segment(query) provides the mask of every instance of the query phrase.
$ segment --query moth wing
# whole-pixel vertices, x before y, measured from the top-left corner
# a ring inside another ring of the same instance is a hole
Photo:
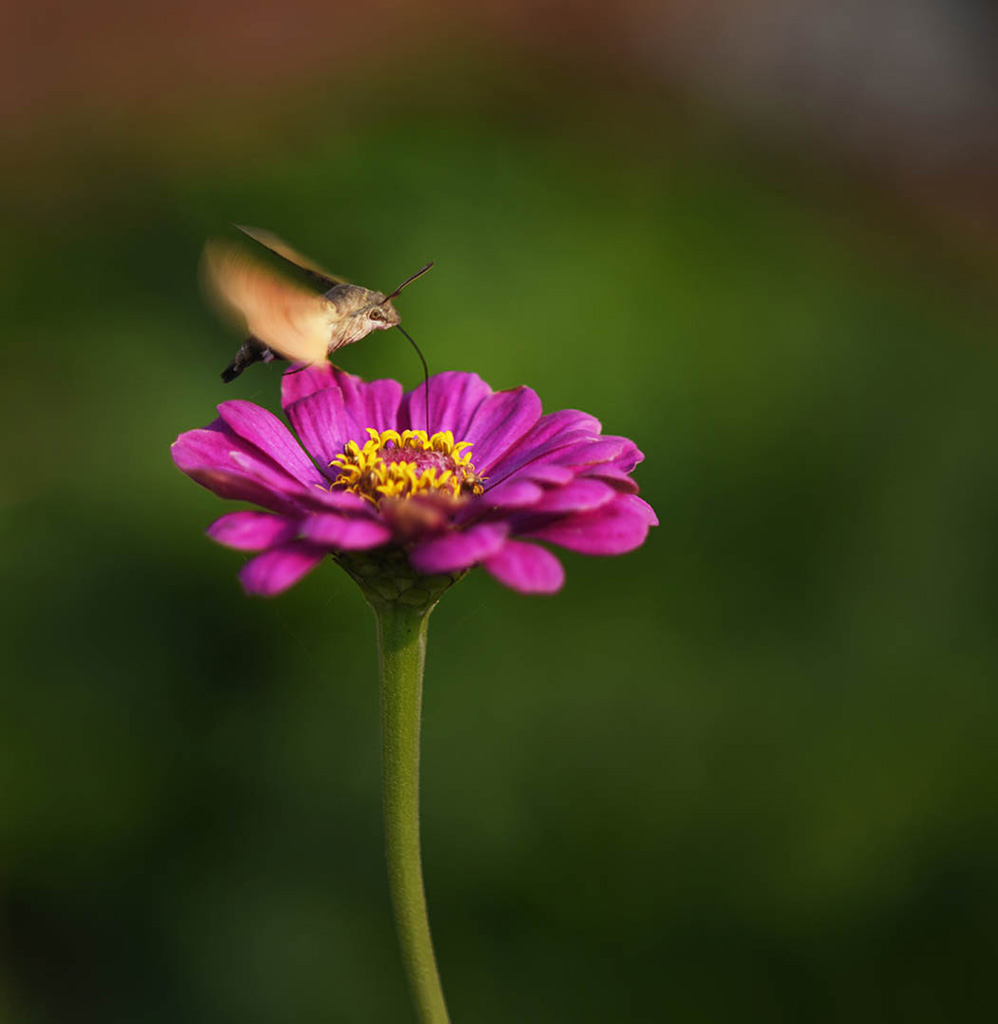
[[[286,279],[250,256],[241,246],[217,240],[210,240],[205,247],[201,263],[201,280],[207,295],[229,320],[290,361],[314,364],[326,361],[336,309],[325,299],[302,285]]]
[[[346,279],[331,273],[314,261],[300,253],[273,232],[263,229],[241,225],[234,225],[239,231],[295,267],[303,271],[323,291],[335,285],[348,283]]]

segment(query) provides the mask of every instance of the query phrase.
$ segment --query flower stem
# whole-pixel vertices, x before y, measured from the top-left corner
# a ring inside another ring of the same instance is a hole
[[[412,607],[397,601],[371,601],[377,620],[381,684],[382,765],[383,809],[389,882],[404,966],[421,1024],[448,1024],[449,1020],[432,947],[421,868],[419,825],[419,748],[422,689],[428,619],[434,603]]]

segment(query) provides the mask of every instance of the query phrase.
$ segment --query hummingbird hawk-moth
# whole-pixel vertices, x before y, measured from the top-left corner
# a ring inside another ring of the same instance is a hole
[[[253,363],[282,359],[305,365],[321,364],[335,351],[368,335],[372,331],[397,327],[416,349],[428,379],[427,365],[413,339],[400,327],[400,316],[392,302],[402,289],[432,268],[432,260],[388,294],[353,285],[304,257],[271,232],[237,225],[238,230],[278,259],[279,271],[242,244],[213,238],[206,243],[201,264],[201,279],[208,295],[248,336],[222,374],[223,382],[231,382]]]

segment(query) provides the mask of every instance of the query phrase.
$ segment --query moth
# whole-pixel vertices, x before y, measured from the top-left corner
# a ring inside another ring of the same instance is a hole
[[[367,336],[370,332],[397,327],[416,349],[428,380],[427,364],[414,340],[400,327],[400,316],[392,301],[399,293],[433,266],[432,260],[388,294],[354,285],[320,267],[269,231],[236,225],[241,232],[272,255],[266,259],[241,243],[213,238],[206,243],[201,262],[201,282],[209,298],[248,335],[221,376],[228,384],[255,362],[268,362],[277,358],[305,365],[322,364],[332,353]],[[275,258],[280,269],[271,266]]]

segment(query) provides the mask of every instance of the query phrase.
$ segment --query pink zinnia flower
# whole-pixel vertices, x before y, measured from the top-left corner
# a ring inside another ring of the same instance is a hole
[[[274,595],[296,583],[328,554],[356,573],[358,566],[408,563],[418,575],[458,574],[480,563],[502,583],[522,592],[549,593],[561,588],[565,575],[559,560],[538,541],[593,555],[616,555],[639,547],[657,518],[629,474],[644,457],[630,439],[602,435],[598,420],[572,409],[543,415],[539,396],[526,386],[496,393],[474,373],[446,372],[431,378],[428,435],[423,385],[408,393],[394,380],[365,381],[328,365],[284,373],[281,404],[298,438],[272,413],[248,401],[226,401],[218,407],[219,417],[211,426],[182,433],[171,448],[177,467],[221,497],[251,502],[270,511],[236,511],[219,518],[207,531],[213,539],[235,549],[258,553],[239,572],[243,585],[251,593]]]

